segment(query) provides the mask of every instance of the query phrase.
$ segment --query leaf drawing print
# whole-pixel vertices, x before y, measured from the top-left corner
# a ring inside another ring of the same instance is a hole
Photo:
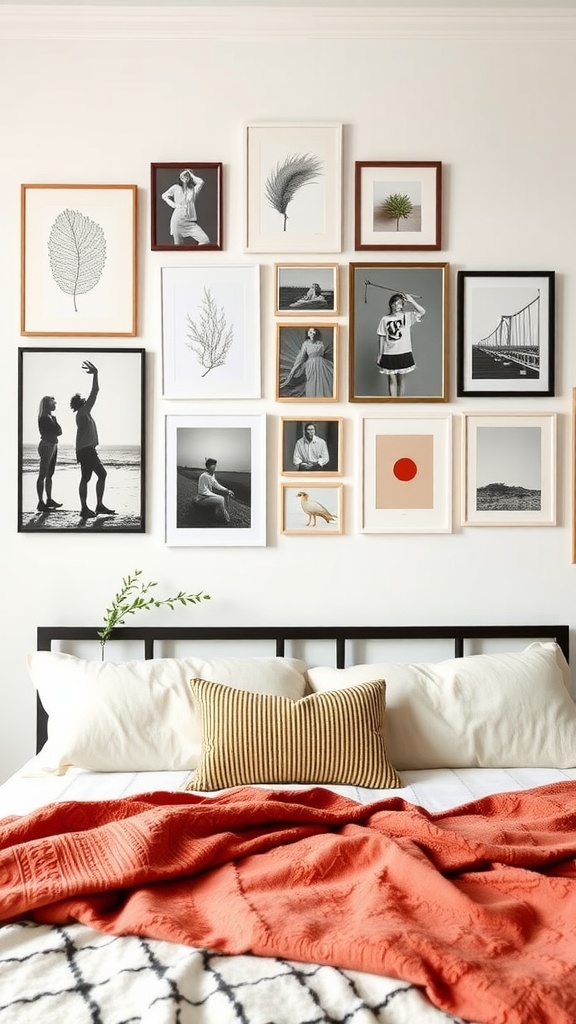
[[[265,181],[265,195],[270,205],[283,216],[283,230],[286,231],[288,216],[287,209],[289,204],[294,198],[299,189],[312,182],[323,173],[323,164],[319,157],[313,154],[305,154],[301,155],[288,155],[283,162],[278,163]]]
[[[234,337],[234,329],[232,325],[227,325],[224,307],[219,309],[210,289],[204,286],[199,319],[193,320],[189,313],[187,316],[188,336],[190,340],[186,343],[196,355],[199,363],[204,370],[203,377],[216,367],[224,365]]]
[[[48,246],[50,266],[55,283],[64,293],[72,296],[75,313],[77,310],[76,296],[90,292],[99,282],[106,263],[106,239],[102,227],[78,210],[64,209],[56,218],[51,228]]]

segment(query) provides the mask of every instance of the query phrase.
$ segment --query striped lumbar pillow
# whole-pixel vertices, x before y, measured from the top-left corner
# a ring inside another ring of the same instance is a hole
[[[383,732],[385,704],[385,682],[376,680],[338,690],[310,695],[295,701],[283,696],[254,693],[196,677],[190,683],[202,724],[202,756],[186,787],[190,790],[212,790],[257,783],[295,783],[352,785],[370,788],[398,788],[402,783],[387,757]]]

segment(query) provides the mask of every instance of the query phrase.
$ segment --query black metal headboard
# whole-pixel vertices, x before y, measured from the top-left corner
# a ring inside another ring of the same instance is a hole
[[[406,626],[326,627],[322,626],[286,627],[259,626],[251,627],[212,627],[128,626],[115,628],[109,641],[139,641],[142,646],[144,659],[148,660],[155,657],[156,645],[165,642],[178,642],[190,644],[202,641],[240,641],[269,641],[276,657],[284,657],[287,642],[334,641],[334,667],[343,668],[347,665],[347,644],[357,641],[413,641],[454,640],[454,657],[462,657],[465,652],[465,642],[475,640],[555,640],[569,661],[569,627],[565,625],[535,625],[483,626]],[[50,651],[54,642],[67,642],[98,641],[98,627],[38,626],[37,631],[37,651]],[[47,738],[47,714],[38,697],[37,702],[37,750],[41,749]]]

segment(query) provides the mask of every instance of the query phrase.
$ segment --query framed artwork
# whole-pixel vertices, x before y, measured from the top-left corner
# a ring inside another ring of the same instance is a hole
[[[137,332],[137,300],[136,227],[137,185],[58,185],[22,184],[21,189],[21,334],[33,336],[134,336]]]
[[[337,400],[338,368],[338,324],[315,324],[308,321],[301,325],[291,324],[277,324],[277,382],[276,397],[279,402],[292,400],[325,402]]]
[[[337,123],[283,124],[262,123],[248,125],[246,131],[247,220],[246,249],[253,252],[341,252],[341,223],[342,125]]]
[[[304,476],[311,475],[334,476],[342,474],[342,418],[320,418],[311,419],[291,418],[281,418],[281,474]]]
[[[266,546],[266,436],[265,415],[167,415],[166,423],[166,544],[170,546]]]
[[[362,469],[363,475],[361,521],[361,533],[449,533],[452,529],[452,417],[446,415],[431,417],[390,417],[383,419],[365,418],[362,425]]]
[[[343,534],[342,485],[309,482],[304,489],[297,485],[281,484],[281,534],[317,535]]]
[[[69,348],[20,348],[18,383],[18,532],[141,533],[145,528],[145,349]]]
[[[410,162],[356,161],[355,166],[355,250],[441,250],[442,210],[442,163],[432,161]]]
[[[275,263],[275,314],[284,316],[293,315],[306,315],[312,311],[314,315],[331,314],[338,314],[339,296],[338,264],[285,264]]]
[[[349,401],[354,402],[445,402],[448,397],[448,263],[351,263],[349,273],[350,317],[349,370]]]
[[[555,355],[554,330],[555,319],[554,272],[494,271],[459,271],[457,288],[457,396],[553,396]]]
[[[464,415],[463,459],[464,465],[463,524],[473,526],[550,526],[556,523],[556,414],[506,413],[501,414],[482,413]]]
[[[163,361],[163,394],[165,398],[208,399],[261,398],[260,309],[260,280],[258,266],[202,266],[163,267],[161,272]]]
[[[222,163],[198,163],[194,161],[151,163],[151,250],[180,250],[191,251],[222,250]]]

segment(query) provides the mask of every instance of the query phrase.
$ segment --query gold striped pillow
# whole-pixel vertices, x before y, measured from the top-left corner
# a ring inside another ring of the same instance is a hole
[[[295,701],[283,696],[255,693],[196,677],[190,684],[202,722],[202,753],[200,762],[185,787],[190,790],[212,790],[257,783],[294,783],[351,785],[372,788],[398,788],[403,784],[387,757],[383,732],[385,705],[385,681],[376,680],[338,690],[313,694]]]

